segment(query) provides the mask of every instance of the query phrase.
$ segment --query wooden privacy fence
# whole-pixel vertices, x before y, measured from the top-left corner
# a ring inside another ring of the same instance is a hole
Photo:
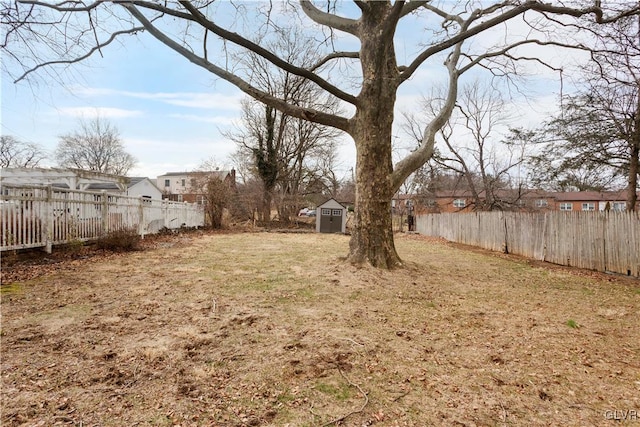
[[[536,213],[496,212],[479,212],[477,213],[453,213],[421,215],[417,217],[416,230],[421,234],[439,237],[452,241],[498,251],[503,251],[557,264],[640,277],[640,215],[636,212],[558,212]]]
[[[137,197],[128,197],[102,192],[98,193],[39,186],[19,186],[3,184],[0,200],[1,243],[0,247],[1,251],[28,248],[43,247],[50,253],[52,245],[96,239],[112,231],[127,229],[134,229],[141,235],[156,233],[163,228],[172,229],[183,227],[199,227],[204,225],[204,210],[198,205]]]

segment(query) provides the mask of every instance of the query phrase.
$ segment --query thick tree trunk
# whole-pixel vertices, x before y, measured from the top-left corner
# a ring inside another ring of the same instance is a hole
[[[272,195],[270,191],[265,189],[262,196],[262,202],[260,208],[260,220],[265,223],[269,223],[271,220],[271,215]]]
[[[391,200],[395,190],[391,184],[392,164],[392,128],[397,88],[399,84],[399,76],[395,58],[392,34],[384,34],[394,26],[384,25],[389,18],[390,6],[385,2],[370,2],[366,4],[369,13],[364,15],[360,22],[361,42],[360,56],[363,76],[363,86],[358,98],[358,105],[356,113],[351,122],[351,135],[354,139],[357,151],[355,221],[351,239],[349,261],[358,264],[368,263],[375,267],[389,269],[401,266],[401,261],[396,251],[393,238],[391,207]]]
[[[392,169],[391,154],[391,126],[383,123],[379,126],[371,126],[371,120],[362,120],[359,130],[355,132],[357,150],[356,183],[356,200],[354,228],[351,236],[349,261],[358,264],[369,263],[376,267],[389,269],[400,266],[401,262],[395,248],[393,237],[391,209],[391,201],[393,194],[390,179]]]

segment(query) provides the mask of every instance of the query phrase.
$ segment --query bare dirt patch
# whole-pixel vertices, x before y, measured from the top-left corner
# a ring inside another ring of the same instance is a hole
[[[163,426],[283,426],[362,425],[399,426],[455,425],[596,426],[617,423],[606,416],[640,413],[640,290],[639,282],[532,265],[525,260],[469,250],[417,236],[398,236],[396,243],[407,268],[390,272],[350,266],[340,259],[348,250],[347,236],[281,233],[248,233],[240,234],[197,234],[156,242],[143,251],[60,261],[53,269],[16,279],[3,273],[2,298],[2,425]]]

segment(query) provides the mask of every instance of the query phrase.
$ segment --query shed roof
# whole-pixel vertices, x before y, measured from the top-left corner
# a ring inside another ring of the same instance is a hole
[[[337,208],[339,207],[345,209],[347,209],[347,207],[333,198],[331,198],[326,201],[318,206],[318,208],[327,207]]]

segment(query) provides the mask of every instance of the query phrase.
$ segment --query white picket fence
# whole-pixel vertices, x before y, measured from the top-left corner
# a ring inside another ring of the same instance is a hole
[[[498,251],[503,251],[557,264],[640,277],[640,216],[638,212],[558,212],[536,213],[500,212],[479,212],[477,213],[454,213],[421,215],[417,217],[416,231],[425,235],[441,237],[448,240]]]
[[[63,189],[49,186],[22,186],[3,184],[0,197],[1,251],[29,248],[43,247],[49,253],[53,245],[62,244],[74,241],[87,241],[99,238],[112,231],[124,229],[135,229],[141,236],[156,233],[162,229],[177,229],[183,227],[200,227],[204,225],[204,210],[195,204],[117,195],[104,192],[90,192]]]

